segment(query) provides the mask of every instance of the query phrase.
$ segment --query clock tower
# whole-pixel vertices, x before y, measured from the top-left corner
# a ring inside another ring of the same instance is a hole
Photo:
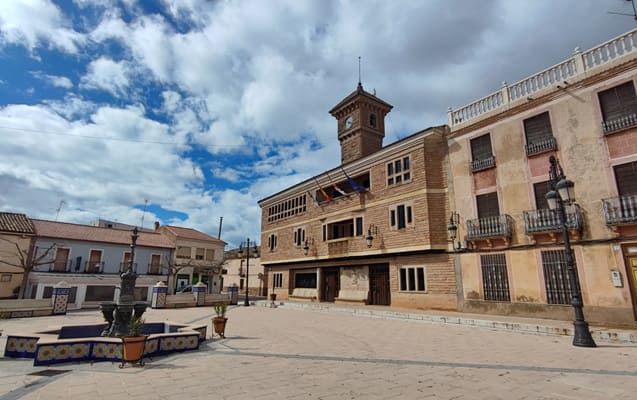
[[[380,150],[383,146],[382,142],[385,135],[385,127],[384,123],[385,117],[394,107],[364,90],[362,84],[359,82],[356,90],[331,109],[329,113],[338,120],[338,139],[341,145],[341,163],[345,164]]]

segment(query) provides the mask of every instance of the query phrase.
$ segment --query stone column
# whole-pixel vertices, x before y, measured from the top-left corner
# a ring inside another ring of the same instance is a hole
[[[61,281],[53,287],[52,292],[52,315],[65,315],[67,311],[69,298],[71,289],[68,283],[64,281]]]
[[[155,284],[152,289],[151,306],[153,308],[165,308],[167,292],[168,288],[165,283],[160,281]]]
[[[204,306],[205,304],[205,298],[207,285],[202,282],[201,281],[194,285],[193,284],[192,291],[194,296],[195,302],[197,306]]]

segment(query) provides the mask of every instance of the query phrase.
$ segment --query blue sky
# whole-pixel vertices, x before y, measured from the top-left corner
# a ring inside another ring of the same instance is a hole
[[[636,27],[634,18],[608,12],[632,13],[632,5],[624,0],[533,0],[448,1],[312,0],[300,1],[120,0],[2,0],[0,4],[0,211],[22,212],[34,218],[55,219],[60,204],[58,220],[85,224],[100,218],[138,225],[152,226],[153,221],[195,228],[216,236],[220,217],[224,218],[222,236],[233,248],[246,238],[258,239],[260,228],[258,200],[339,164],[340,156],[335,121],[327,111],[355,89],[358,79],[358,56],[362,57],[362,84],[395,107],[387,118],[385,145],[429,126],[445,123],[447,107],[458,107],[497,90],[503,81],[514,82],[569,57],[576,46],[587,49]]]

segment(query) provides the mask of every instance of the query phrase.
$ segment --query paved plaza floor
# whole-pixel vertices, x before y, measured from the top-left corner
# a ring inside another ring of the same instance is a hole
[[[531,334],[460,325],[434,324],[409,319],[361,317],[341,312],[328,312],[299,308],[235,307],[229,310],[226,340],[217,338],[204,342],[199,350],[147,360],[145,367],[118,368],[118,362],[64,364],[48,367],[34,367],[32,361],[0,358],[0,400],[19,399],[264,399],[526,399],[637,399],[637,344],[598,341],[598,348],[578,348],[571,345],[572,337]],[[48,326],[102,321],[98,310],[69,313],[65,316],[0,320],[0,351],[4,349],[5,334],[19,331],[35,331]],[[187,323],[211,322],[213,308],[191,308],[172,310],[147,310],[146,321],[173,321]],[[60,373],[52,376],[32,375],[47,370]]]

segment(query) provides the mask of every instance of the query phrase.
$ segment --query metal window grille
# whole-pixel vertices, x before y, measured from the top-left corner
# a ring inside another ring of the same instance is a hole
[[[487,255],[481,255],[481,260],[483,283],[484,300],[495,301],[510,302],[510,294],[507,270],[505,254],[491,254]]]
[[[571,283],[568,275],[566,259],[566,252],[562,250],[541,251],[542,262],[547,296],[547,302],[550,304],[562,304],[567,305],[571,304]],[[577,270],[575,264],[575,259],[573,258],[575,273],[577,276]]]

